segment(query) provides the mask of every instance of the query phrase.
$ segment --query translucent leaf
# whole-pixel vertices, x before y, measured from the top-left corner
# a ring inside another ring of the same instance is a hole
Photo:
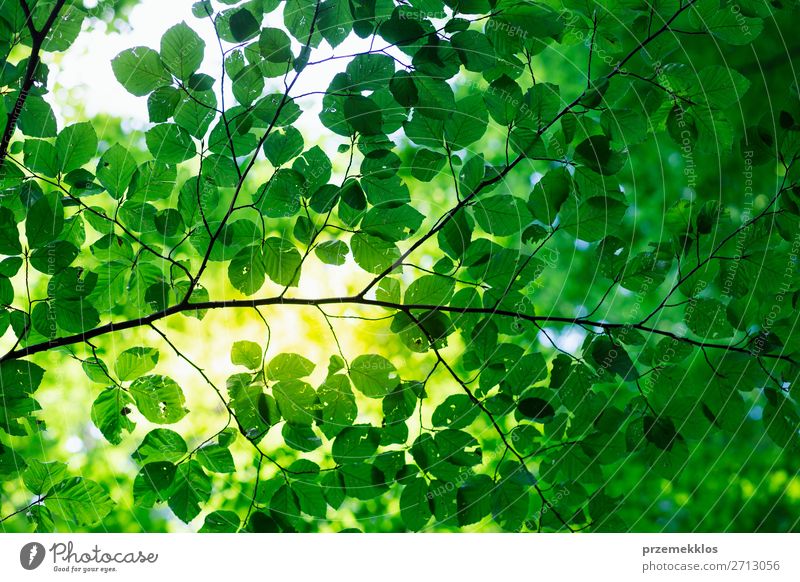
[[[190,134],[177,124],[166,123],[155,126],[146,132],[145,137],[148,149],[158,161],[168,164],[180,163],[194,157],[196,153],[196,148]]]
[[[315,367],[314,363],[299,354],[291,353],[282,353],[274,357],[269,363],[266,370],[267,376],[270,380],[287,380],[305,377],[311,374]]]
[[[77,477],[61,480],[46,493],[45,505],[50,511],[71,523],[78,525],[92,525],[101,521],[114,507],[114,503],[102,487],[96,482]]]
[[[127,91],[136,96],[143,96],[148,94],[159,87],[170,84],[172,80],[162,62],[158,52],[150,48],[139,46],[121,52],[111,62],[112,69],[118,81],[124,86]]]
[[[315,411],[317,403],[317,395],[313,388],[305,382],[293,379],[281,381],[275,384],[272,389],[281,414],[289,424],[308,425],[312,424],[315,418]]]
[[[115,365],[115,371],[118,378],[122,381],[128,381],[137,379],[153,369],[159,361],[159,353],[157,349],[145,347],[134,347],[123,351],[117,358]]]
[[[256,370],[261,368],[262,360],[262,351],[260,346],[254,342],[243,340],[234,343],[231,352],[231,361],[236,365],[244,366],[252,370]]]
[[[101,156],[96,169],[96,176],[112,197],[119,199],[128,187],[137,168],[136,163],[132,155],[122,146],[118,144],[114,144]]]
[[[106,389],[98,395],[91,408],[91,417],[92,421],[110,443],[116,445],[121,443],[123,430],[129,432],[134,430],[136,424],[127,417],[132,411],[133,398],[128,392],[118,387],[112,387]]]
[[[401,516],[407,528],[413,531],[418,531],[424,528],[430,519],[432,515],[429,503],[428,492],[428,487],[426,481],[421,478],[416,478],[408,483],[403,490],[400,499],[400,506]]]
[[[387,395],[399,385],[400,381],[396,368],[390,361],[379,355],[370,354],[357,356],[351,364],[350,376],[356,389],[369,398],[381,398]]]
[[[197,450],[197,459],[201,465],[210,471],[218,473],[231,473],[235,472],[235,467],[233,458],[228,448],[220,445],[211,443],[202,447]]]
[[[400,253],[396,246],[392,243],[365,233],[356,233],[351,240],[351,247],[355,261],[360,267],[369,272],[378,274],[392,266],[396,260],[400,257]]]
[[[184,21],[167,30],[161,38],[161,58],[164,65],[177,77],[182,80],[187,80],[201,65],[204,54],[205,43]]]
[[[184,407],[185,401],[183,392],[176,382],[169,377],[157,375],[152,375],[139,378],[130,386],[130,392],[134,399],[139,410],[149,421],[160,424],[172,424],[182,419],[189,411]]]
[[[173,512],[178,518],[187,523],[196,517],[201,511],[201,504],[205,504],[209,500],[211,493],[211,480],[197,461],[191,460],[179,465],[171,489],[168,503]]]
[[[206,517],[203,525],[199,530],[200,533],[233,533],[237,532],[241,525],[241,521],[239,517],[235,512],[223,510],[220,510],[209,513]]]
[[[55,484],[60,482],[68,476],[67,465],[58,461],[48,462],[42,462],[31,458],[22,476],[25,486],[29,491],[37,495],[40,495],[46,492]]]

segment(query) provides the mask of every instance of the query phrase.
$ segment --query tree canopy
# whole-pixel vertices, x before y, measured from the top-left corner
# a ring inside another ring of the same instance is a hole
[[[4,531],[165,531],[238,532],[351,531],[790,531],[798,529],[800,485],[795,475],[800,443],[798,304],[800,300],[800,93],[791,58],[800,50],[798,6],[778,0],[200,0],[150,46],[127,47],[107,64],[118,84],[105,90],[135,95],[147,109],[147,122],[88,114],[57,82],[63,54],[102,19],[119,29],[133,1],[84,4],[78,0],[0,0],[0,430],[0,522]]]

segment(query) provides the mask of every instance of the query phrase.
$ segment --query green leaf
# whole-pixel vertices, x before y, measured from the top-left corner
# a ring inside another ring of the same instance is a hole
[[[96,308],[83,298],[76,299],[56,297],[52,304],[55,314],[56,321],[59,327],[68,332],[78,333],[96,327],[99,323],[99,314]]]
[[[209,513],[206,517],[203,525],[198,531],[201,533],[236,533],[239,529],[241,525],[241,521],[238,515],[234,511],[219,510]]]
[[[28,466],[22,474],[23,481],[27,489],[32,493],[36,495],[40,495],[46,492],[55,484],[60,482],[65,479],[68,475],[67,465],[58,461],[44,462],[34,459],[28,460]]]
[[[344,100],[343,107],[344,115],[347,122],[355,131],[367,136],[372,135],[377,135],[381,133],[383,120],[381,110],[375,102],[370,98],[359,95],[353,95],[348,97]]]
[[[452,278],[436,275],[425,275],[413,281],[405,292],[404,303],[408,305],[427,305],[440,306],[448,304],[453,295],[455,287],[455,282]]]
[[[135,506],[149,508],[156,504],[164,501],[168,498],[177,470],[177,466],[170,462],[159,462],[147,463],[135,477],[133,485],[133,497]]]
[[[184,21],[167,30],[162,37],[160,52],[162,62],[177,78],[186,81],[199,68],[203,60],[205,43]]]
[[[134,347],[123,351],[117,358],[115,365],[115,371],[118,378],[122,381],[128,381],[137,379],[152,370],[158,362],[159,358],[159,353],[157,349],[145,347]]]
[[[43,505],[37,505],[30,508],[28,516],[30,521],[35,524],[35,533],[51,533],[55,531],[53,518],[51,512]]]
[[[383,478],[378,470],[372,465],[365,463],[357,463],[343,466],[339,470],[342,477],[347,495],[362,500],[367,500],[372,499],[382,494],[387,489],[383,485]]]
[[[562,212],[562,219],[561,226],[565,231],[582,240],[593,242],[601,239],[617,230],[617,226],[621,221],[627,209],[624,203],[614,198],[599,196],[589,198],[578,204],[577,200],[573,199],[569,200]]]
[[[94,128],[91,123],[84,122],[70,125],[64,128],[57,137],[55,146],[58,156],[60,172],[66,173],[81,167],[92,159],[97,151],[98,141]]]
[[[304,45],[311,41],[311,46],[317,47],[318,41],[318,30],[311,36],[312,26],[316,19],[317,7],[319,3],[314,0],[287,0],[283,8],[284,23],[290,34],[302,45]]]
[[[277,167],[285,163],[301,154],[303,150],[304,141],[301,133],[292,126],[276,131],[271,132],[264,144],[264,151],[268,159],[273,166]]]
[[[517,464],[509,463],[513,468],[511,474],[504,476],[493,492],[491,502],[493,519],[504,529],[510,531],[519,531],[522,527],[528,514],[530,499],[529,486],[525,477],[526,470]]]
[[[491,496],[494,484],[489,476],[480,474],[471,476],[457,491],[458,523],[461,526],[471,525],[480,521],[491,511]]]
[[[128,187],[137,168],[135,160],[131,154],[122,146],[118,144],[114,144],[101,156],[96,169],[96,175],[98,179],[113,198],[120,199]]]
[[[402,162],[398,155],[387,149],[376,149],[368,152],[361,163],[362,182],[371,178],[375,180],[391,180],[396,174]]]
[[[269,363],[266,370],[267,377],[271,380],[288,380],[305,377],[311,374],[315,367],[314,363],[299,354],[293,353],[281,353],[274,357]]]
[[[14,290],[11,281],[6,277],[0,275],[0,305],[11,305],[14,300]]]
[[[415,234],[421,226],[425,216],[410,205],[404,204],[397,206],[390,203],[384,205],[376,206],[369,210],[362,220],[361,227],[363,231],[386,240],[393,242],[406,239]]]
[[[318,258],[324,263],[337,266],[342,265],[346,262],[346,258],[349,252],[347,244],[342,241],[335,240],[331,241],[325,241],[318,244],[315,248],[315,252]]]
[[[380,442],[380,433],[376,428],[369,425],[355,425],[344,428],[333,441],[331,452],[334,460],[337,464],[342,465],[349,463],[363,463],[376,452]]]
[[[467,70],[481,73],[491,68],[495,65],[496,59],[492,45],[485,35],[475,30],[465,30],[452,35],[451,40],[453,47],[457,50],[459,58]]]
[[[291,448],[303,452],[309,452],[318,448],[322,445],[322,440],[316,433],[310,425],[297,424],[288,422],[282,427],[281,434],[286,445]]]
[[[340,374],[336,374],[329,377],[319,388],[318,395],[322,410],[323,423],[321,427],[322,431],[330,438],[337,435],[346,427],[352,425],[358,413],[357,405],[347,377]]]
[[[232,285],[237,289],[246,295],[251,295],[255,293],[263,286],[266,277],[265,266],[261,249],[257,246],[249,246],[239,251],[230,262],[228,269],[228,277]]]
[[[236,471],[232,455],[228,448],[214,443],[203,446],[197,450],[197,459],[201,465],[210,471],[218,473],[233,473]]]
[[[357,356],[350,365],[350,376],[356,389],[369,398],[382,398],[394,390],[401,382],[396,368],[390,361],[380,355],[368,354]]]
[[[187,446],[183,438],[175,432],[169,429],[158,428],[151,431],[147,434],[132,456],[136,462],[142,465],[155,462],[176,462],[182,459],[187,453]]]
[[[26,139],[23,148],[25,162],[26,166],[32,171],[44,176],[51,177],[57,176],[59,172],[58,156],[55,147],[45,140]]]
[[[400,258],[400,252],[395,244],[380,238],[362,232],[358,232],[352,236],[350,244],[355,262],[363,269],[371,273],[379,274],[393,265],[395,261]]]
[[[406,383],[401,385],[383,399],[382,406],[385,421],[386,423],[405,421],[411,416],[416,408],[422,389],[421,384],[415,383]]]
[[[317,394],[309,384],[300,380],[292,379],[277,382],[272,388],[273,393],[278,405],[281,414],[288,423],[300,425],[311,425],[315,419],[315,412],[317,405]]]
[[[252,533],[279,533],[282,531],[279,524],[277,522],[273,517],[262,511],[254,511],[251,516],[249,521],[247,524],[247,532]]]
[[[733,45],[743,45],[751,43],[763,31],[763,21],[759,18],[751,18],[744,15],[741,10],[728,7],[721,10],[718,3],[700,3],[693,6],[689,12],[691,28],[697,31],[707,31],[716,38]]]
[[[198,461],[190,460],[178,466],[178,468],[170,492],[168,504],[175,515],[181,520],[187,523],[194,519],[201,511],[201,504],[207,503],[210,498],[212,486],[210,477],[205,472]]]
[[[687,327],[696,334],[706,339],[720,339],[729,338],[734,335],[734,330],[728,321],[726,313],[726,307],[719,300],[712,298],[696,298],[687,304],[684,317]]]
[[[0,275],[8,277],[12,277],[17,274],[22,266],[23,261],[20,257],[12,256],[13,257],[8,257],[0,261]]]
[[[256,204],[263,215],[273,218],[288,217],[296,214],[300,209],[301,190],[303,182],[302,176],[293,169],[282,168],[277,171],[258,194],[262,199]]]
[[[25,101],[18,119],[18,127],[25,136],[46,138],[51,137],[56,137],[57,131],[57,124],[55,116],[51,107],[43,98],[37,95],[29,95]]]
[[[448,156],[423,148],[416,151],[411,167],[411,172],[414,177],[423,182],[428,182],[434,179],[444,167]]]
[[[270,396],[264,393],[261,386],[249,384],[250,374],[237,374],[228,379],[228,392],[230,396],[230,405],[239,420],[242,433],[249,439],[257,441],[263,438],[269,428],[280,420],[280,413],[274,399]],[[244,378],[244,381],[236,380],[238,378]]]
[[[484,95],[487,110],[493,119],[501,125],[509,125],[514,121],[518,114],[522,103],[522,92],[518,84],[512,79],[506,75],[502,75],[490,84],[488,89]]]
[[[193,158],[196,154],[196,148],[190,134],[177,124],[166,123],[155,126],[146,132],[145,137],[148,149],[158,161],[168,164],[179,163]]]
[[[518,411],[522,416],[542,422],[552,419],[555,415],[555,410],[551,404],[545,399],[533,396],[529,396],[520,400],[518,404]]]
[[[423,116],[435,120],[444,121],[448,119],[456,107],[454,94],[452,89],[448,83],[441,79],[418,74],[414,74],[413,79],[418,95],[418,102],[415,107],[415,114],[418,113]]]
[[[108,515],[115,504],[101,486],[96,482],[78,477],[74,477],[59,482],[48,491],[44,504],[46,508],[68,522],[83,526],[96,524]]]
[[[130,387],[130,392],[134,399],[139,410],[145,418],[152,422],[160,424],[172,424],[182,419],[189,411],[184,407],[185,401],[183,392],[178,384],[169,377],[158,375],[149,375],[137,379]]]
[[[128,392],[118,387],[111,387],[102,391],[95,400],[91,409],[91,420],[111,444],[117,445],[121,443],[123,430],[130,432],[134,431],[135,425],[128,417],[132,410],[130,406],[134,401]]]
[[[149,95],[147,103],[149,119],[152,123],[159,123],[164,122],[174,115],[176,109],[182,98],[180,91],[176,88],[171,86],[165,86],[158,88]]]
[[[592,361],[596,364],[597,372],[601,375],[608,371],[619,376],[624,380],[633,380],[637,378],[638,374],[634,365],[630,357],[627,352],[621,344],[617,343],[610,337],[603,335],[595,338],[588,347],[588,352]]]
[[[571,190],[572,180],[566,169],[555,169],[548,172],[534,187],[527,204],[529,210],[533,217],[543,223],[549,225],[553,223],[562,205],[568,198]]]
[[[232,40],[236,42],[242,42],[251,39],[258,33],[259,27],[259,21],[253,13],[245,7],[237,10],[227,11],[229,15],[229,24]]]
[[[50,52],[65,51],[70,47],[82,30],[82,24],[86,14],[80,5],[73,4],[63,8],[42,43],[43,50]],[[45,13],[48,15],[47,8],[44,8]]]
[[[429,503],[429,495],[427,483],[423,478],[415,478],[408,483],[403,490],[400,499],[400,506],[401,516],[406,527],[413,531],[418,531],[424,528],[429,521],[432,515],[431,509]]]
[[[706,103],[710,107],[716,109],[728,107],[740,101],[751,85],[750,81],[739,72],[728,67],[717,65],[708,66],[698,72],[696,68],[685,65],[674,64],[664,68],[665,80],[670,83],[672,90],[680,96],[695,102]]]
[[[117,80],[130,93],[136,96],[143,96],[162,86],[171,84],[172,78],[164,67],[158,52],[150,48],[139,46],[121,52],[111,62],[112,69]]]
[[[352,29],[352,18],[350,14],[349,2],[345,0],[324,0],[319,6],[317,27],[325,40],[334,48],[341,44],[347,37]]]
[[[62,232],[64,225],[64,210],[60,196],[53,194],[42,196],[29,210],[26,220],[26,233],[29,245],[34,248],[43,247],[55,239]]]
[[[30,362],[23,360],[11,360],[0,363],[0,392],[5,398],[22,396],[31,394],[37,390],[42,380],[45,370],[39,366]]]
[[[7,446],[0,442],[0,477],[6,480],[17,475],[18,473],[26,468],[26,463],[23,457],[16,452],[11,447]]]
[[[352,84],[351,89],[356,92],[380,90],[385,86],[388,80],[392,78],[395,68],[395,62],[391,56],[380,54],[360,54],[355,57],[347,64],[346,71],[350,78]]]
[[[229,447],[235,442],[238,432],[236,428],[232,427],[227,427],[220,432],[217,437],[217,440],[220,445],[224,447]]]
[[[236,99],[240,104],[248,106],[252,104],[262,93],[265,85],[264,80],[264,76],[261,69],[257,63],[245,67],[234,76],[232,86],[232,91]]]
[[[595,135],[586,139],[575,147],[575,160],[585,165],[595,172],[606,176],[615,174],[620,171],[626,161],[626,157],[622,154],[613,150],[609,138],[604,135]]]
[[[486,132],[488,120],[485,108],[480,95],[472,95],[458,101],[454,112],[446,120],[444,126],[444,136],[449,148],[453,150],[462,149],[479,140]]]
[[[644,435],[646,439],[660,449],[666,451],[671,450],[676,441],[680,440],[681,438],[671,420],[666,418],[656,418],[646,414],[643,419],[644,427]]]
[[[295,159],[292,165],[292,169],[302,177],[303,183],[300,193],[303,198],[308,198],[315,193],[318,189],[327,184],[332,174],[332,164],[328,156],[320,147],[316,145],[304,152],[300,158]]]
[[[397,102],[405,107],[413,107],[419,102],[419,93],[411,75],[407,72],[402,70],[395,73],[389,83],[389,88],[392,95]]]
[[[455,394],[447,397],[434,411],[431,418],[433,426],[455,429],[467,428],[478,417],[480,410],[466,394]]]
[[[6,207],[0,207],[0,254],[7,255],[16,255],[21,254],[22,250],[21,244],[19,238],[19,234],[13,212]]]
[[[233,364],[244,366],[252,370],[257,370],[261,368],[262,362],[262,349],[257,343],[244,340],[235,342],[232,347],[231,354],[231,360]]]
[[[284,238],[270,237],[263,244],[263,261],[265,274],[277,284],[287,286],[296,286],[299,280],[302,257],[294,245]]]
[[[328,504],[323,495],[323,488],[316,483],[299,480],[293,484],[293,490],[297,496],[299,501],[301,510],[307,514],[320,519],[326,518]]]
[[[519,232],[531,222],[531,217],[523,199],[509,194],[500,194],[480,199],[474,207],[474,216],[479,226],[488,233],[498,236],[509,236]]]
[[[188,94],[181,95],[174,109],[174,119],[177,124],[198,139],[203,139],[216,116],[217,104],[217,97],[212,90],[196,91],[189,90]],[[216,158],[209,156],[208,167],[204,161],[204,172],[221,164]],[[168,117],[157,121],[166,121]],[[234,133],[234,139],[239,136]]]
[[[291,49],[291,43],[289,38],[283,30],[275,28],[266,27],[262,29],[259,39],[259,47],[261,56],[269,62],[278,63],[286,62],[291,60],[293,56]]]

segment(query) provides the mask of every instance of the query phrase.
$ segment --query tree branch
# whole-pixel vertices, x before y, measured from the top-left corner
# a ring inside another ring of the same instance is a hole
[[[0,168],[3,167],[18,120],[27,98],[33,87],[37,68],[41,60],[41,48],[66,0],[57,0],[53,9],[41,30],[36,30],[33,24],[32,16],[25,0],[19,0],[26,14],[26,23],[31,33],[32,40],[30,53],[26,69],[17,99],[14,105],[7,115],[7,120],[0,144]]]
[[[457,204],[440,218],[429,231],[415,241],[394,263],[379,274],[358,294],[362,297],[382,279],[392,272],[406,260],[408,256],[415,251],[434,235],[438,233],[459,211],[467,205],[486,188],[499,182],[527,156],[523,151],[516,158],[493,177],[482,181],[472,192],[467,195]],[[613,70],[604,78],[608,80],[623,72],[622,66],[626,63],[656,38],[668,30],[671,24],[681,13],[694,4],[698,0],[691,0],[683,6],[657,31],[651,34],[645,39],[615,66]],[[538,138],[564,116],[569,113],[581,102],[588,90],[584,89],[582,93],[566,106],[547,123],[537,131],[534,138]]]

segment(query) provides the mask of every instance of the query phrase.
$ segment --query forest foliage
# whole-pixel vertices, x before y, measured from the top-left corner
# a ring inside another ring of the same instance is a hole
[[[796,530],[800,490],[792,461],[800,451],[798,295],[800,106],[791,57],[800,47],[791,29],[800,16],[794,3],[775,0],[226,0],[198,2],[152,46],[130,46],[109,63],[118,87],[147,103],[148,126],[80,117],[67,122],[48,80],[79,35],[101,16],[125,26],[106,4],[87,11],[78,0],[0,0],[0,333],[0,521],[8,531],[167,530],[174,518],[204,532],[495,530],[518,531],[612,531],[704,528]],[[97,429],[85,464],[68,458],[46,421],[60,412],[37,401],[43,392],[71,398],[65,370],[76,367],[93,394],[76,423]],[[296,311],[321,321],[328,336],[306,338],[328,351],[321,361],[279,346],[294,330],[270,325],[277,311]],[[230,375],[173,337],[185,325],[228,342]],[[263,341],[238,338],[236,328],[202,326],[211,312],[230,310],[263,326]],[[343,321],[381,328],[384,338],[364,351],[337,332]],[[331,83],[301,95],[298,82],[332,70]],[[320,279],[346,281],[353,293],[318,295]],[[166,358],[192,368],[193,385],[180,384]],[[194,391],[217,398],[215,411],[193,411]],[[102,469],[112,451],[121,448],[128,462]]]

